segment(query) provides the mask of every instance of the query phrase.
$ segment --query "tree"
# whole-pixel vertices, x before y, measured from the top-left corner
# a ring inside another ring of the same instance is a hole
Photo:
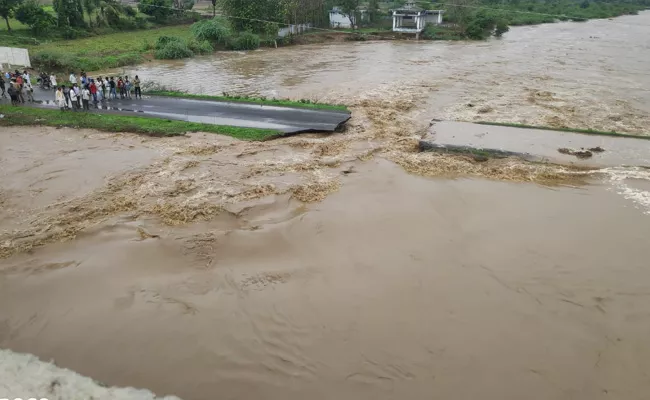
[[[99,6],[99,0],[83,0],[82,3],[84,9],[85,9],[87,16],[88,14],[89,22],[90,26],[92,27],[92,14]]]
[[[155,20],[159,22],[164,21],[173,13],[172,4],[171,0],[141,0],[138,5],[139,10],[143,13],[152,16]]]
[[[347,15],[351,23],[353,29],[357,29],[357,19],[358,9],[360,4],[360,0],[339,0],[339,5],[342,11],[342,14]]]
[[[369,20],[372,24],[373,23],[377,22],[379,9],[379,1],[377,0],[369,0],[368,5]]]
[[[275,22],[281,20],[283,15],[282,11],[283,7],[282,2],[277,0],[220,0],[220,6],[225,15],[229,18],[234,29],[239,32],[243,31],[260,32],[264,31],[264,22],[269,21]]]
[[[83,14],[83,8],[80,0],[54,0],[53,7],[57,14],[59,27],[85,27],[85,24]]]
[[[448,12],[449,12],[448,18],[457,24],[462,30],[466,30],[478,3],[477,0],[454,0],[449,6]]]
[[[34,34],[39,35],[44,35],[56,26],[56,19],[49,13],[44,10],[38,2],[37,0],[27,0],[14,11],[15,18],[24,25],[28,25]]]
[[[14,10],[19,7],[23,0],[0,0],[0,16],[5,20],[8,32],[12,30],[9,23],[9,18],[13,16]]]

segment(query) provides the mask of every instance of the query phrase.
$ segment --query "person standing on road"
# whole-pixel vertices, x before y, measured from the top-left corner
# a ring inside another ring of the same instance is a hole
[[[97,87],[95,83],[94,79],[90,79],[90,83],[89,87],[90,93],[93,99],[93,103],[95,107],[96,109],[97,107],[98,102],[97,93]]]
[[[141,93],[141,86],[140,88],[141,82],[138,76],[136,75],[133,84],[134,82],[135,97],[137,99],[139,95],[140,100],[141,98],[142,100]]]
[[[76,95],[77,101],[77,108],[80,109],[81,107],[81,87],[80,89],[79,85],[74,85],[74,91]]]
[[[9,87],[7,91],[11,99],[11,102],[13,106],[17,106],[19,102],[17,84],[15,84],[15,81],[11,81],[13,82],[9,83]]]
[[[51,87],[56,88],[57,88],[57,84],[56,77],[54,74],[51,74],[50,77],[50,83]]]
[[[23,104],[25,103],[24,97],[23,94],[23,85],[24,81],[21,75],[16,70],[15,86],[16,84],[17,93],[19,101]]]
[[[72,107],[70,97],[70,88],[69,88],[64,85],[62,85],[63,90],[62,90],[64,94],[65,104],[66,109],[70,108]]]
[[[76,84],[70,89],[69,96],[72,107],[72,110],[75,111],[79,108],[78,103],[79,98],[78,97],[76,90]]]
[[[98,95],[99,100],[102,101],[104,100],[105,96],[105,87],[104,82],[102,77],[100,76],[97,81],[96,84]]]
[[[77,83],[77,79],[74,73],[75,72],[71,72],[69,76],[69,82],[73,85],[75,85]]]
[[[132,85],[127,75],[125,78],[124,87],[125,85],[125,92],[126,98],[131,99],[131,91]]]
[[[30,75],[27,70],[24,70],[22,77],[25,83],[29,83],[27,84],[31,85],[31,79]]]
[[[89,102],[91,95],[91,93],[86,84],[81,91],[81,97],[83,105],[83,110],[85,111],[89,111]]]
[[[67,108],[65,94],[64,96],[63,90],[63,86],[59,87],[58,87],[55,93],[55,101],[58,107],[63,111]]]
[[[26,81],[24,85],[24,91],[25,91],[29,102],[34,102],[33,92],[33,88],[30,82],[28,81]]]
[[[124,97],[124,83],[122,79],[122,77],[118,77],[117,86],[117,90],[119,93],[120,99],[123,99]]]
[[[116,84],[113,77],[111,77],[109,83],[110,90],[110,94],[109,97],[111,97],[114,99],[118,98],[117,97],[116,90]]]

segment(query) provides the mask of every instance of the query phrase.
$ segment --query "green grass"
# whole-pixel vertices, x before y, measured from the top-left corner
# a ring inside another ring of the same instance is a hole
[[[193,37],[189,29],[189,25],[181,25],[152,29],[113,33],[85,38],[69,40],[60,40],[35,46],[29,46],[30,53],[45,50],[56,52],[62,52],[79,56],[99,56],[114,55],[131,52],[142,52],[144,42],[155,43],[159,36],[177,36],[184,39],[188,39]]]
[[[309,100],[302,100],[296,101],[284,99],[273,99],[239,96],[224,95],[220,96],[191,94],[177,91],[167,90],[150,90],[145,92],[146,94],[160,96],[185,98],[207,100],[227,102],[232,102],[247,103],[267,105],[314,109],[322,109],[349,112],[348,108],[344,105],[325,104],[312,102]]]
[[[593,135],[600,135],[616,137],[650,140],[650,136],[637,135],[620,133],[613,131],[602,131],[590,129],[568,128],[560,128],[544,126],[538,126],[513,123],[485,122],[474,122],[477,124],[521,128],[528,129],[549,130],[554,131],[569,132]]]
[[[238,139],[258,141],[280,136],[280,132],[275,130],[226,126],[197,123],[162,119],[82,112],[77,112],[27,107],[16,107],[9,105],[0,105],[0,114],[4,114],[4,118],[0,119],[0,126],[11,126],[40,125],[58,127],[86,128],[109,132],[128,132],[156,136],[175,136],[182,135],[188,132],[206,132],[227,135]]]
[[[70,40],[58,40],[47,42],[41,40],[40,44],[25,44],[29,51],[34,68],[60,72],[67,74],[71,70],[77,71],[81,70],[92,71],[108,68],[113,68],[141,63],[145,60],[159,36],[175,36],[185,39],[193,38],[188,25],[180,25],[153,29],[114,33]],[[8,37],[14,36],[14,41],[24,40],[21,36],[17,34]]]
[[[17,31],[28,31],[29,27],[12,18],[9,18],[9,22],[12,32]],[[7,32],[7,28],[6,21],[2,18],[0,18],[0,31],[2,31]]]

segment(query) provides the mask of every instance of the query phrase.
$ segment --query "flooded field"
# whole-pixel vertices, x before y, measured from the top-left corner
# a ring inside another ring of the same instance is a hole
[[[142,78],[203,93],[234,92],[343,102],[354,107],[348,131],[328,136],[310,134],[254,144],[205,133],[172,138],[154,138],[62,128],[5,128],[0,137],[0,348],[32,354],[112,386],[133,386],[186,399],[519,399],[642,400],[650,393],[649,298],[650,177],[648,141],[605,138],[540,131],[527,131],[444,122],[432,119],[478,119],[613,129],[641,134],[648,125],[647,74],[641,74],[645,38],[634,30],[650,22],[650,13],[608,21],[515,28],[502,40],[479,43],[353,43],[226,54],[176,63],[154,63],[136,71]],[[480,161],[462,155],[417,153],[418,140],[432,137],[454,144],[466,141],[552,156],[556,146],[603,146],[606,152],[586,161],[553,158],[554,163],[529,163],[514,158]],[[60,384],[44,382],[44,393],[19,393],[61,399]]]

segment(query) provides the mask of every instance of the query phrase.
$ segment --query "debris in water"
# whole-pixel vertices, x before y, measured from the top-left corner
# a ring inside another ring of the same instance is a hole
[[[605,150],[605,149],[599,146],[595,147],[593,147],[588,149],[589,151],[597,153],[604,152]]]
[[[593,155],[592,151],[581,148],[580,150],[576,150],[567,148],[558,148],[558,152],[562,154],[571,155],[578,157],[576,158],[584,159],[592,157]]]

